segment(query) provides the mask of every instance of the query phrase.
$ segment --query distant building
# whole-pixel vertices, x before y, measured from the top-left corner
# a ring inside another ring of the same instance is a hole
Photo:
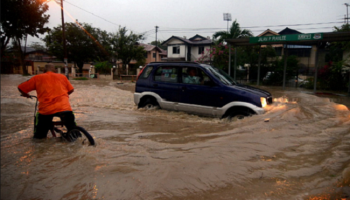
[[[163,53],[163,50],[160,48],[150,44],[145,44],[139,43],[139,45],[144,47],[145,51],[146,65],[151,62],[161,62],[162,56],[165,55],[161,53]]]
[[[204,37],[197,34],[197,35],[194,36],[188,39],[184,37],[173,36],[168,39],[162,43],[162,45],[167,46],[167,58],[163,58],[164,61],[195,61],[199,59],[200,57],[210,53],[205,49],[210,49],[213,44],[212,40],[208,37]],[[211,60],[207,60],[208,62]]]
[[[314,68],[315,67],[316,47],[314,44],[313,46],[307,45],[295,45],[275,44],[270,45],[275,49],[277,56],[283,56],[284,54],[284,48],[288,49],[288,54],[289,56],[293,55],[297,56],[299,61],[299,65],[303,68],[306,72],[307,73],[308,72],[310,68]],[[296,30],[287,27],[281,31],[277,33],[269,29],[266,30],[257,36],[257,37],[266,36],[281,35],[298,34],[304,34]],[[262,48],[266,47],[266,45],[261,45]]]
[[[21,49],[25,56],[24,60],[29,74],[34,74],[38,71],[40,67],[44,67],[44,65],[48,62],[54,62],[58,59],[56,57],[51,55],[45,51],[43,50],[37,50],[31,47],[26,47],[26,48],[22,46]],[[1,58],[1,73],[18,74],[22,74],[22,68],[20,64],[20,59],[18,51],[18,49],[14,48],[10,48],[6,53],[6,55]]]

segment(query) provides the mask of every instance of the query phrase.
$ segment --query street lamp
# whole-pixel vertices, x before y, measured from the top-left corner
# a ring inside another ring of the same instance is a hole
[[[231,14],[229,13],[223,13],[224,22],[225,21],[227,21],[227,32],[229,32],[228,29],[228,22],[231,21],[232,21]]]

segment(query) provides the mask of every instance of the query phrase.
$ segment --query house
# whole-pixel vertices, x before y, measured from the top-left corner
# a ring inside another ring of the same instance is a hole
[[[284,48],[288,49],[288,54],[289,56],[294,55],[298,57],[299,63],[302,69],[300,69],[306,73],[310,72],[310,68],[311,68],[315,67],[316,47],[315,45],[309,46],[311,45],[296,45],[286,44],[288,45],[282,44],[272,44],[271,46],[275,49],[277,56],[283,56],[284,54]],[[286,28],[279,32],[278,33],[273,31],[269,29],[266,30],[257,36],[257,37],[266,36],[281,35],[300,34],[304,34],[296,30],[286,27]],[[266,47],[266,45],[261,45],[262,48]]]
[[[56,58],[55,56],[52,56],[45,51],[43,50],[37,50],[33,48],[29,47],[26,47],[25,54],[25,60],[28,61],[36,61],[51,62],[57,59]],[[24,52],[24,47],[22,47],[22,51]]]
[[[162,49],[153,45],[149,44],[145,44],[139,43],[139,45],[144,47],[145,51],[146,65],[151,62],[160,62],[163,55]]]
[[[210,53],[206,49],[210,49],[213,44],[212,40],[208,37],[204,37],[197,34],[197,35],[194,36],[188,39],[184,37],[173,36],[168,39],[162,43],[162,45],[167,46],[167,58],[163,58],[164,61],[195,61],[199,59],[201,57],[205,56]],[[210,56],[207,56],[208,58],[207,62],[210,62],[209,57]]]
[[[47,62],[51,62],[56,61],[56,57],[55,56],[51,56],[50,54],[43,50],[37,50],[31,47],[23,47],[22,45],[21,49],[24,54],[25,58],[24,60],[29,74],[34,74],[38,71],[39,71],[40,66],[43,67]],[[18,49],[14,48],[12,48],[7,51],[5,56],[3,56],[1,61],[2,65],[1,73],[7,73],[22,74],[22,68],[20,62],[19,56]]]
[[[161,48],[161,53],[159,53],[160,59],[162,60],[166,60],[167,56],[167,51],[162,49]]]

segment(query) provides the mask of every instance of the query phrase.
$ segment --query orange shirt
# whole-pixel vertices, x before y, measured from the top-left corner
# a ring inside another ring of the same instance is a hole
[[[74,89],[72,85],[64,75],[51,72],[46,72],[46,73],[34,76],[29,80],[20,84],[18,88],[25,93],[27,93],[33,90],[36,90],[39,103],[39,113],[44,115],[48,115],[64,111],[72,111],[69,101],[69,97],[68,92]]]

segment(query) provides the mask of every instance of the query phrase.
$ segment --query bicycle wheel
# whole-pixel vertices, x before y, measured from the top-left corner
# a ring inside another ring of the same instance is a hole
[[[72,141],[81,140],[82,144],[95,145],[95,142],[93,138],[84,128],[77,126],[71,130],[70,131],[67,135],[68,139],[68,140]],[[86,141],[87,140],[89,141]]]

